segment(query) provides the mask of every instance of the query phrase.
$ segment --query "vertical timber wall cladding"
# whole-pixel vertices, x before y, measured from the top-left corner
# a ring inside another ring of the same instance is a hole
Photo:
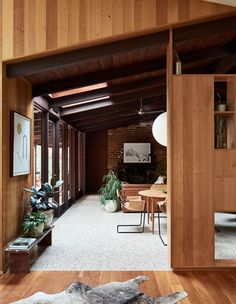
[[[86,133],[86,193],[97,193],[99,189],[103,183],[102,180],[103,176],[107,173],[107,130],[103,130],[99,131]]]
[[[168,24],[194,20],[223,14],[235,10],[227,6],[207,3],[197,0],[187,0],[183,1],[171,0],[95,0],[73,0],[69,1],[61,0],[0,0],[0,61],[21,56],[35,54],[41,52],[91,41],[97,39],[141,31],[159,27]],[[0,138],[0,152],[1,156],[0,165],[1,176],[0,183],[0,216],[4,219],[4,223],[0,222],[0,241],[1,245],[14,236],[19,228],[19,224],[22,211],[20,190],[24,187],[32,184],[32,175],[9,179],[9,110],[16,110],[33,118],[33,111],[31,103],[30,89],[27,83],[19,80],[4,80],[4,94],[2,90],[2,63],[0,69],[0,119],[1,123]],[[2,251],[0,251],[0,271],[2,267]]]
[[[4,245],[17,236],[20,232],[20,228],[24,212],[25,205],[28,199],[28,195],[23,190],[24,187],[31,187],[33,183],[33,146],[31,146],[31,175],[26,175],[14,177],[10,177],[10,165],[11,161],[10,140],[10,110],[15,111],[30,118],[32,121],[31,127],[33,128],[33,106],[31,94],[31,86],[25,81],[18,79],[8,80],[10,79],[4,79],[3,84],[3,102],[2,129],[3,134],[2,137],[2,157],[3,161],[2,168],[2,201],[4,213],[3,220],[3,229],[2,233],[3,241],[3,245]],[[33,139],[33,135],[31,135],[31,143]]]
[[[164,25],[218,15],[228,12],[233,11],[233,8],[223,5],[212,4],[197,0],[129,0],[73,0],[69,1],[63,0],[0,0],[3,4],[2,16],[3,24],[3,58],[8,59],[20,56],[27,55],[77,44],[106,37],[149,29]]]
[[[3,156],[2,145],[2,136],[3,132],[2,123],[2,119],[3,115],[2,110],[2,84],[2,18],[0,18],[0,66],[0,274],[3,268],[2,259],[3,251],[2,253],[3,237],[3,221],[2,223],[3,217],[3,193],[2,176],[3,178],[2,169],[2,160]],[[0,1],[0,11],[1,17],[3,12],[2,7],[2,1]]]
[[[199,76],[173,76],[173,96],[172,147],[172,180],[171,223],[173,231],[171,253],[172,267],[176,268],[193,267],[212,267],[214,264],[214,218],[213,195],[214,142],[213,127],[213,118],[214,78],[211,76]]]

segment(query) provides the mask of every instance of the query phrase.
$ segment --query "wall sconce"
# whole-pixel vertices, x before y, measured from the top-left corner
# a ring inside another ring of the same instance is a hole
[[[156,118],[153,124],[152,128],[152,132],[153,136],[158,143],[164,146],[167,146],[167,112],[164,112]]]

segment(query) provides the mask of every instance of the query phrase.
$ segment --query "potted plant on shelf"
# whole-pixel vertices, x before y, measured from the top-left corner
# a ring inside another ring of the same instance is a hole
[[[109,212],[114,212],[118,209],[117,194],[117,190],[121,190],[121,183],[120,181],[113,170],[109,170],[107,174],[103,176],[103,180],[104,184],[102,186],[99,191],[100,195],[100,201],[101,205],[103,205],[106,211],[106,212],[111,213]]]
[[[219,148],[225,148],[225,142],[224,138],[225,128],[225,121],[223,116],[221,115],[220,115],[216,117],[216,147]]]
[[[63,183],[62,179],[57,181],[53,177],[51,180],[51,184],[47,183],[43,183],[40,188],[39,190],[34,186],[32,186],[30,190],[25,188],[24,190],[31,193],[30,201],[29,202],[31,210],[35,213],[39,212],[43,212],[45,214],[46,218],[45,225],[45,229],[50,227],[51,224],[54,216],[54,209],[58,208],[58,203],[55,199],[55,195],[59,194],[62,190],[58,190]]]
[[[221,95],[219,91],[216,91],[217,99],[217,111],[223,112],[226,111],[226,106],[227,102],[226,101],[222,101],[222,99]]]
[[[40,236],[43,232],[46,219],[46,217],[44,213],[42,212],[30,212],[24,217],[23,221],[22,226],[23,233],[25,236],[34,237]]]

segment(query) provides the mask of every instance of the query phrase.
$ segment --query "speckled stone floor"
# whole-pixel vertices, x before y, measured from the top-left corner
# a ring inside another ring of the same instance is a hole
[[[215,213],[215,225],[217,229],[215,235],[215,258],[218,259],[236,259],[236,214],[224,213]]]
[[[154,236],[151,232],[151,225],[146,225],[145,232],[140,234],[117,234],[116,229],[117,224],[124,224],[137,223],[140,215],[120,212],[112,213],[106,213],[100,206],[97,195],[90,195],[83,197],[74,205],[60,218],[56,222],[53,231],[53,245],[45,249],[40,256],[32,266],[30,270],[114,270],[170,270],[167,255],[167,247],[163,246],[157,234],[157,229],[156,227]],[[162,218],[162,229],[164,233],[164,238],[166,241],[166,220]]]

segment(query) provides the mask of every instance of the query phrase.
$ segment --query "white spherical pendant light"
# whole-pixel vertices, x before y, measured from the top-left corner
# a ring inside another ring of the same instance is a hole
[[[152,129],[152,133],[156,141],[160,144],[164,146],[167,146],[167,112],[164,112],[156,118],[153,124]]]

